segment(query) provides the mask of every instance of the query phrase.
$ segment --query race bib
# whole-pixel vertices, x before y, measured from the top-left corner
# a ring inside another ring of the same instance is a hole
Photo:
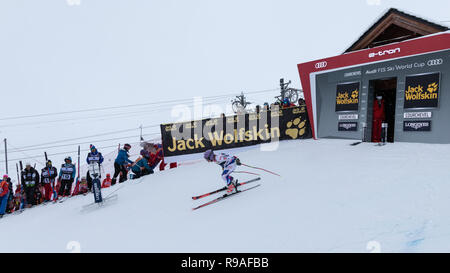
[[[70,180],[71,179],[71,175],[67,174],[63,174],[62,177],[63,180]]]

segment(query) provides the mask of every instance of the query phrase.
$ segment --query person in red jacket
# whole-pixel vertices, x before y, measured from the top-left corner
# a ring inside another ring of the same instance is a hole
[[[79,189],[77,194],[82,194],[86,195],[88,192],[88,184],[87,180],[85,176],[81,177],[81,179],[79,183]]]
[[[383,99],[381,95],[377,95],[375,102],[374,100],[373,108],[373,112],[372,133],[372,142],[381,142],[381,138],[382,124],[384,122],[385,118],[385,104]]]
[[[0,183],[0,218],[2,218],[4,216],[6,209],[8,201],[9,195],[9,185],[7,181],[8,177],[7,175],[4,175],[2,180]]]
[[[24,202],[24,195],[22,191],[21,185],[19,183],[16,187],[15,193],[14,196],[14,201],[15,209],[13,210],[17,211],[21,209],[22,209]]]
[[[111,186],[112,180],[110,174],[108,173],[102,183],[101,188],[107,188]]]

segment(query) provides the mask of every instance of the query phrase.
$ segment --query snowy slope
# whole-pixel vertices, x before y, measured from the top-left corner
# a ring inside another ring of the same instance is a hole
[[[0,252],[70,252],[67,248],[74,241],[78,242],[82,252],[369,252],[368,246],[379,246],[382,252],[450,252],[450,220],[447,213],[450,206],[450,186],[449,179],[450,145],[437,145],[398,143],[380,147],[368,143],[350,147],[351,140],[283,141],[276,152],[265,152],[255,149],[239,153],[242,162],[267,168],[282,174],[282,178],[262,173],[262,186],[207,207],[192,212],[191,208],[211,198],[201,201],[191,201],[191,196],[207,192],[223,186],[220,176],[220,166],[204,162],[188,165],[115,186],[103,192],[104,196],[113,191],[119,194],[118,203],[84,214],[80,213],[80,207],[93,201],[93,195],[75,197],[61,204],[52,204],[27,210],[20,215],[7,217],[0,220],[0,229],[9,235],[0,243]],[[241,179],[251,177],[240,174]]]

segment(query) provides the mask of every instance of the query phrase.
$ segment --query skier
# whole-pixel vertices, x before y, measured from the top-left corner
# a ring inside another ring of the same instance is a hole
[[[384,122],[385,118],[385,110],[384,101],[381,95],[377,93],[376,100],[373,104],[373,113],[372,134],[372,141],[375,142],[381,142],[381,138],[382,124]]]
[[[127,167],[134,162],[129,159],[129,150],[131,149],[131,145],[129,144],[125,144],[123,148],[119,151],[118,155],[115,160],[114,165],[114,169],[115,169],[111,183],[111,185],[115,185],[117,176],[120,174],[119,183],[121,183],[127,180],[127,174],[128,172]]]
[[[136,179],[141,177],[145,175],[151,174],[153,173],[153,169],[149,164],[149,160],[150,156],[147,152],[147,154],[144,153],[143,157],[141,158],[133,165],[131,169],[134,175],[133,175],[132,179]]]
[[[7,175],[4,175],[2,180],[0,183],[0,218],[2,218],[4,216],[6,209],[8,201],[9,195],[9,186],[7,181],[8,177]]]
[[[107,177],[103,180],[101,188],[107,188],[111,186],[112,184],[112,180],[110,175],[109,173],[105,176]]]
[[[34,205],[36,205],[35,192],[39,183],[39,174],[33,167],[32,168],[30,163],[26,163],[26,166],[21,175],[22,179],[22,184],[26,197],[27,203],[27,207],[29,208]]]
[[[225,153],[221,153],[217,155],[211,150],[207,150],[204,154],[204,158],[209,162],[214,162],[221,166],[223,170],[222,174],[222,178],[226,183],[228,187],[227,193],[237,192],[236,185],[238,181],[234,179],[230,174],[235,170],[236,166],[240,166],[241,164],[240,160],[236,156],[232,156]]]
[[[56,168],[52,166],[52,162],[49,159],[46,163],[46,167],[42,169],[41,174],[41,185],[43,186],[43,190],[44,194],[43,193],[44,198],[44,202],[47,202],[51,200],[51,196],[54,190],[55,186],[55,180],[58,175],[57,169]],[[57,196],[54,196],[55,199],[57,199]]]
[[[91,144],[90,147],[90,153],[88,153],[86,160],[88,164],[95,163],[99,163],[97,164],[101,165],[104,159],[101,153],[97,151],[96,147],[95,146]],[[90,192],[92,189],[92,179],[88,170],[86,177],[87,177],[88,188]],[[101,177],[101,173],[99,173],[99,175],[98,179],[102,178]]]
[[[72,164],[72,160],[70,156],[64,159],[65,163],[61,165],[59,176],[59,180],[61,184],[58,194],[60,196],[70,196],[72,187],[72,184],[74,181],[76,173],[76,168],[74,164]]]

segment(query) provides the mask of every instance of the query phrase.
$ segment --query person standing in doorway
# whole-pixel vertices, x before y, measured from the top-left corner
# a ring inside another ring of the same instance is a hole
[[[376,99],[373,104],[373,112],[372,133],[372,142],[381,142],[382,123],[384,122],[385,118],[385,103],[383,98],[381,94],[377,94]]]

